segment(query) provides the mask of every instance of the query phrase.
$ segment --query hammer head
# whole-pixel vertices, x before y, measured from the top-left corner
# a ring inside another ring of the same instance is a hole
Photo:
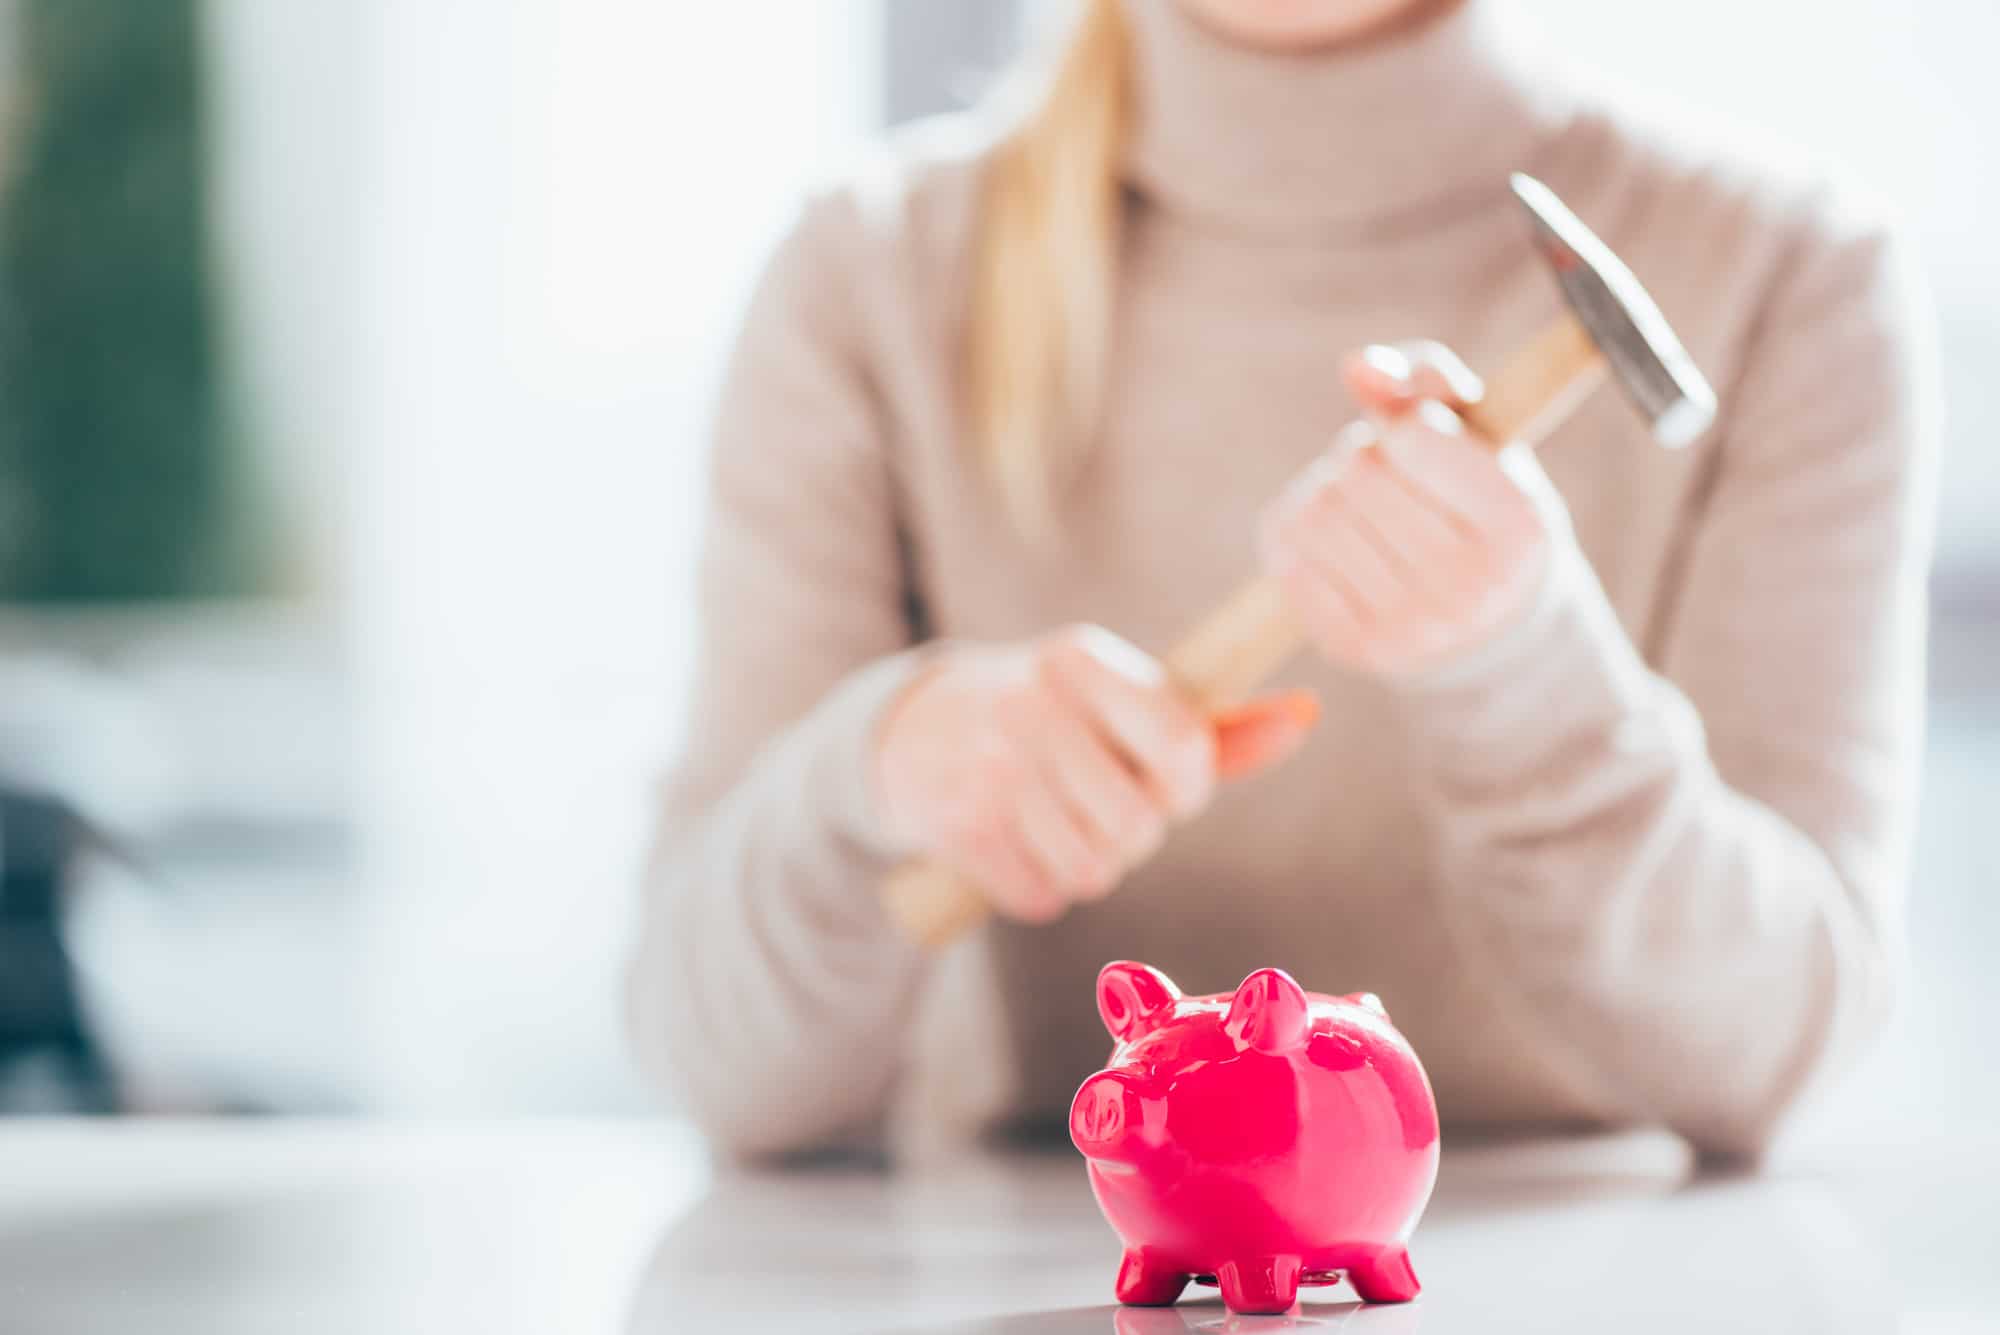
[[[1543,183],[1517,172],[1510,178],[1513,192],[1532,219],[1537,247],[1549,264],[1572,311],[1602,350],[1616,377],[1663,445],[1678,448],[1696,440],[1713,422],[1718,407],[1715,394],[1670,327],[1660,310],[1630,271]]]

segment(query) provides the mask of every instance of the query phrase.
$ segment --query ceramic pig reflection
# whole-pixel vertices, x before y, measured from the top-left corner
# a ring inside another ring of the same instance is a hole
[[[1190,1279],[1219,1285],[1226,1305],[1237,1313],[1283,1312],[1294,1304],[1300,1284],[1334,1283],[1344,1275],[1363,1300],[1406,1302],[1420,1289],[1405,1244],[1432,1192],[1438,1163],[1438,1117],[1429,1082],[1415,1054],[1372,994],[1311,995],[1281,969],[1255,971],[1230,995],[1185,997],[1167,976],[1144,964],[1116,961],[1100,971],[1098,1010],[1115,1043],[1108,1067],[1084,1081],[1071,1106],[1070,1136],[1087,1159],[1092,1191],[1126,1248],[1115,1286],[1121,1302],[1151,1306],[1174,1302]]]

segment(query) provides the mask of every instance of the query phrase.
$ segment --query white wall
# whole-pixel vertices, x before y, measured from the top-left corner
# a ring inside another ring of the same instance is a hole
[[[365,968],[382,1062],[378,1100],[393,1110],[574,1109],[635,1100],[620,1053],[613,982],[632,907],[650,789],[682,678],[688,622],[684,588],[696,516],[691,473],[711,385],[743,287],[805,182],[842,155],[871,116],[871,6],[856,1],[683,7],[650,0],[378,0],[369,231],[372,266],[363,296],[368,420],[348,451],[354,478],[347,591],[362,708],[359,789],[375,929]]]

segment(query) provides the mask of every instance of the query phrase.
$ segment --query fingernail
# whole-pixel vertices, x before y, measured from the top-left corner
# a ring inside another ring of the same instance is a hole
[[[1463,424],[1459,416],[1443,403],[1434,399],[1423,399],[1416,405],[1416,415],[1423,425],[1441,435],[1458,436],[1463,434]]]
[[[1402,352],[1390,345],[1370,344],[1363,349],[1360,355],[1364,362],[1379,373],[1400,383],[1407,383],[1413,373],[1409,358]]]
[[[1309,692],[1294,692],[1280,699],[1276,717],[1280,730],[1280,737],[1270,761],[1275,764],[1290,757],[1305,745],[1320,717],[1321,709],[1318,697]]]
[[[1323,710],[1319,696],[1310,690],[1301,689],[1287,692],[1278,698],[1279,711],[1289,724],[1303,732],[1311,729],[1318,721]]]
[[[1105,667],[1135,683],[1153,685],[1165,681],[1164,672],[1157,660],[1126,640],[1100,628],[1093,627],[1090,643],[1090,651]]]

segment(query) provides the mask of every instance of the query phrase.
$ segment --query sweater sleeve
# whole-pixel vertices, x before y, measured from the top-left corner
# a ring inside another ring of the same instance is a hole
[[[676,1092],[710,1136],[734,1152],[759,1153],[815,1148],[868,1129],[886,1104],[919,972],[919,959],[892,931],[873,892],[893,858],[874,814],[867,762],[875,719],[916,668],[888,461],[848,299],[857,226],[851,202],[832,195],[813,204],[775,254],[757,289],[723,388],[714,430],[706,527],[699,573],[699,642],[682,756],[669,774],[626,993],[629,1028],[642,1068]]]
[[[1451,928],[1467,963],[1546,1053],[1615,1117],[1667,1124],[1707,1152],[1757,1154],[1809,1081],[1842,1065],[1885,1019],[1900,963],[1903,891],[1922,728],[1923,645],[1935,447],[1928,343],[1913,284],[1881,234],[1856,230],[1803,243],[1765,308],[1747,367],[1727,397],[1711,485],[1694,514],[1671,622],[1650,667],[1626,636],[1587,562],[1567,543],[1540,608],[1501,643],[1404,690]]]

